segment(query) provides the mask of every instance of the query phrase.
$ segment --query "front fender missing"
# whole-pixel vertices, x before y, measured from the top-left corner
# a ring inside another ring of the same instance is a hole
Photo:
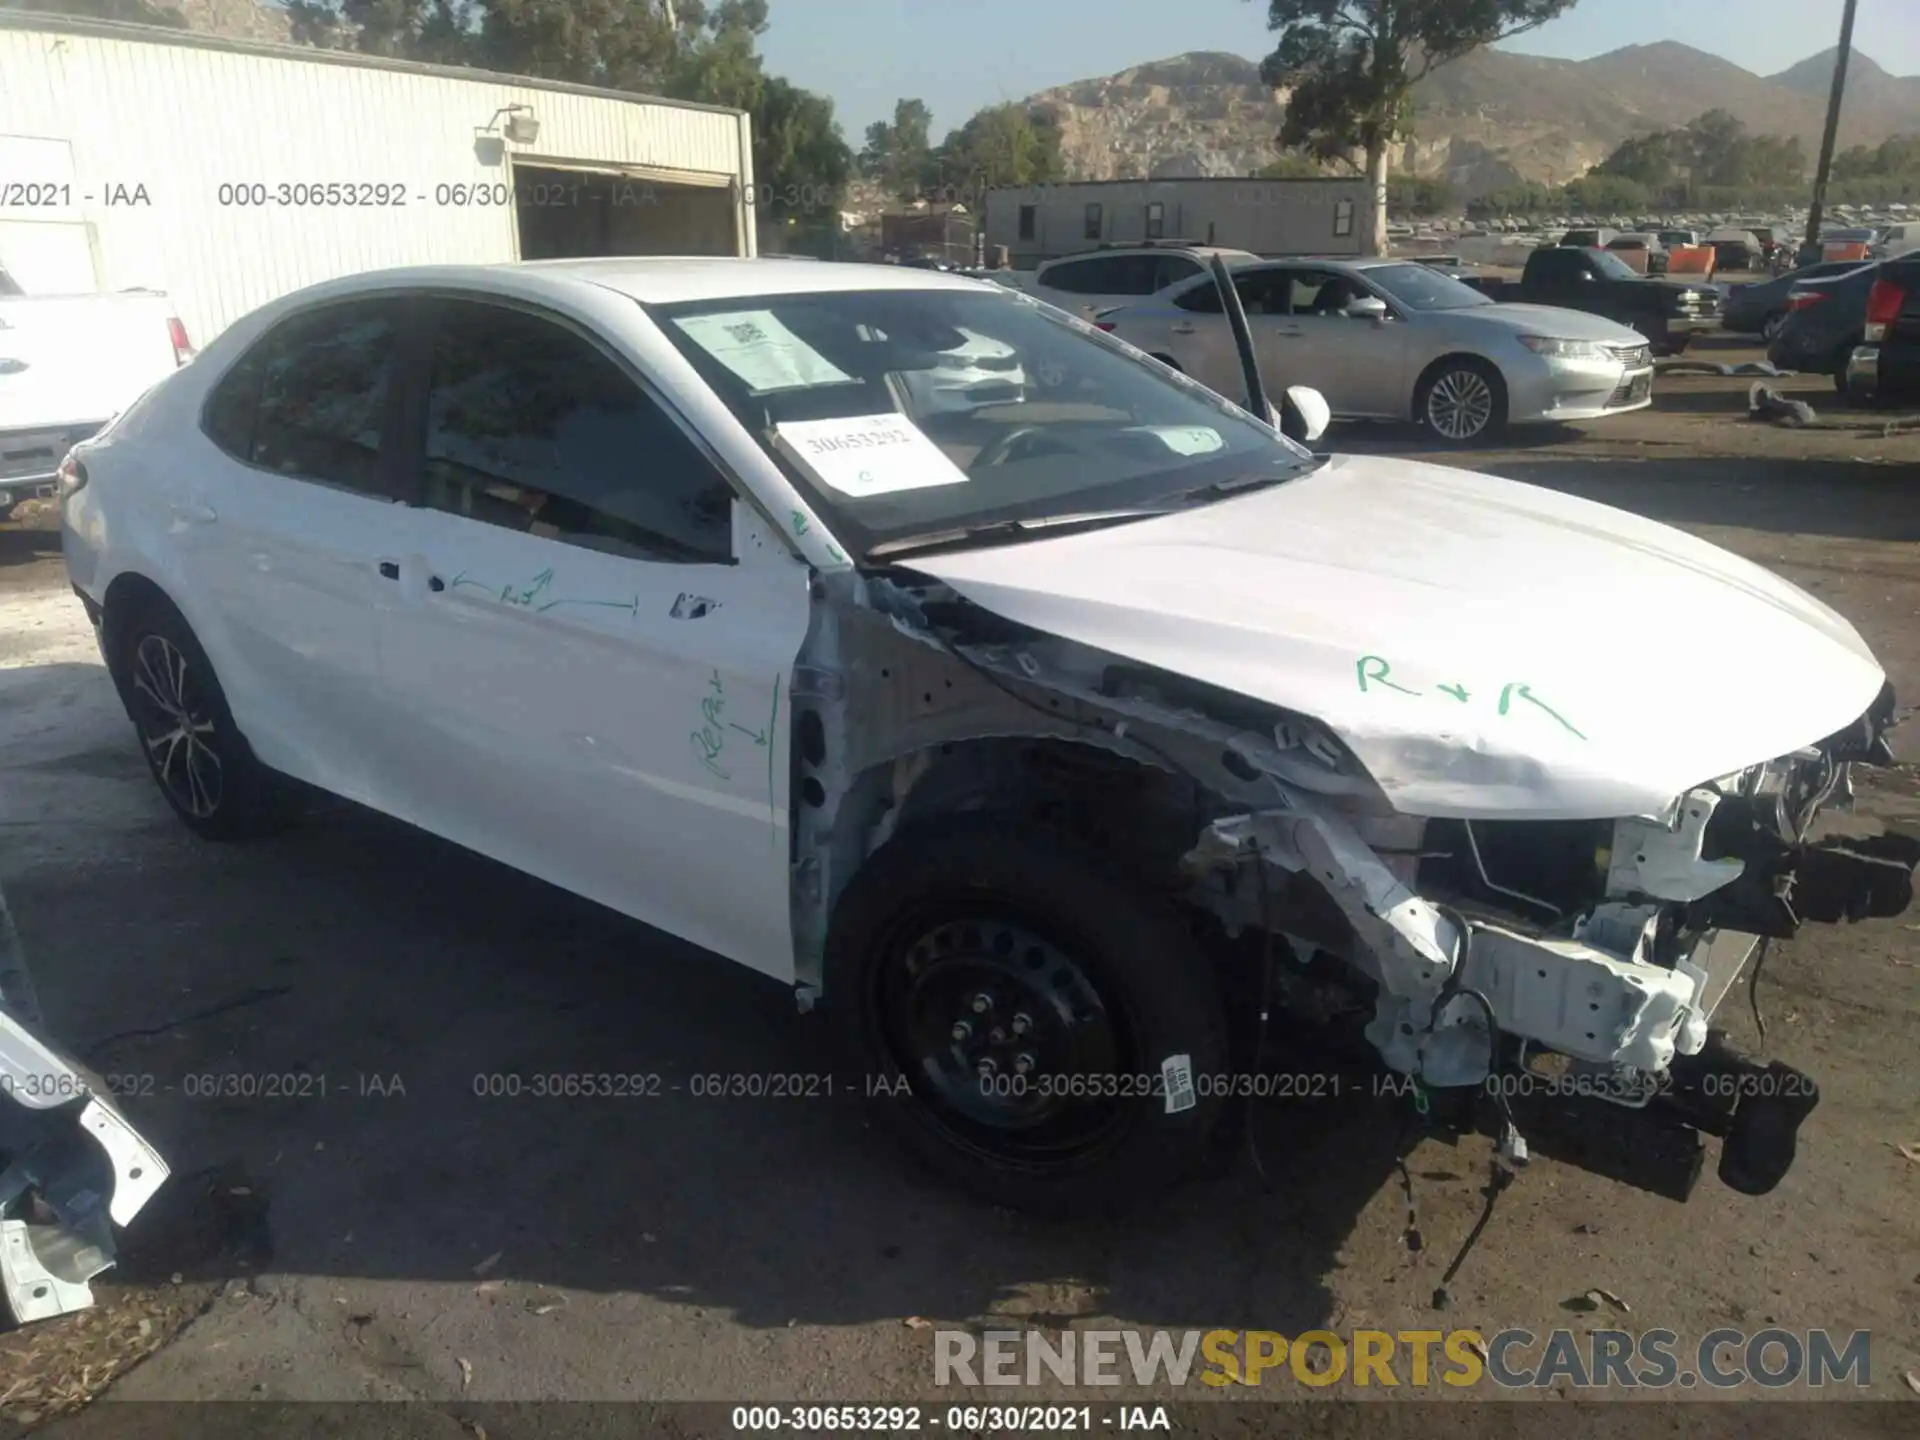
[[[1359,944],[1348,958],[1379,984],[1378,1001],[1365,1035],[1392,1068],[1443,1085],[1477,1084],[1489,1074],[1492,1038],[1472,1006],[1441,1003],[1457,973],[1469,938],[1461,923],[1417,895],[1344,820],[1297,794],[1287,808],[1226,817],[1207,828],[1186,863],[1197,874],[1251,863],[1311,876],[1337,905]]]

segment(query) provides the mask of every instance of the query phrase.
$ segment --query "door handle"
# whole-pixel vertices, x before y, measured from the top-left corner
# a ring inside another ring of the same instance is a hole
[[[398,580],[400,572],[398,562],[380,561],[378,567],[381,577],[390,580]]]
[[[441,577],[433,576],[428,579],[428,586],[429,590],[435,593],[443,592],[446,588],[446,583]]]
[[[1196,333],[1196,328],[1192,323],[1180,322],[1171,326],[1171,333],[1182,335],[1190,335]]]
[[[173,504],[170,508],[173,518],[180,522],[194,524],[209,524],[217,521],[217,514],[212,508],[204,504],[196,503],[180,502]]]

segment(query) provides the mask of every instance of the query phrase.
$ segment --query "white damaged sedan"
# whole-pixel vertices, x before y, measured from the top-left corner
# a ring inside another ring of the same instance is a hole
[[[1313,456],[1252,415],[1080,321],[1006,288],[926,271],[709,259],[615,259],[371,273],[287,296],[234,326],[63,466],[68,568],[162,793],[193,830],[230,839],[271,822],[290,779],[359,801],[773,976],[830,1017],[879,1119],[946,1174],[1006,1205],[1069,1214],[1159,1190],[1199,1164],[1280,1025],[1341,1039],[1439,1116],[1498,1125],[1510,1160],[1526,1154],[1515,1079],[1538,1075],[1647,1138],[1722,1136],[1721,1177],[1752,1194],[1778,1183],[1817,1091],[1808,1077],[1733,1054],[1712,1016],[1762,936],[1906,908],[1918,850],[1901,836],[1821,844],[1810,836],[1821,807],[1848,800],[1850,766],[1885,761],[1894,699],[1879,664],[1843,617],[1757,566],[1637,516],[1542,489],[1396,459]],[[949,405],[931,382],[964,349],[1020,383]],[[1626,604],[1637,616],[1631,673],[1602,662]]]

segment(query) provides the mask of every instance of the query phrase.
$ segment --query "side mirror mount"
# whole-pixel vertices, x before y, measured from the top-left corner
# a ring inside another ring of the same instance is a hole
[[[1386,302],[1375,296],[1359,296],[1349,302],[1344,309],[1344,314],[1349,317],[1369,320],[1377,323],[1385,321],[1389,316],[1390,312]]]
[[[1287,437],[1305,445],[1318,439],[1326,432],[1332,418],[1329,404],[1319,390],[1306,386],[1290,386],[1284,393],[1279,427]]]

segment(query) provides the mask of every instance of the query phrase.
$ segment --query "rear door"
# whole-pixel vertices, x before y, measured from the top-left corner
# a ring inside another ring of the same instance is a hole
[[[406,468],[423,520],[381,607],[380,663],[406,765],[398,803],[416,824],[749,965],[790,980],[787,684],[809,620],[808,569],[743,500],[704,443],[611,347],[567,317],[476,297],[436,299],[408,431]]]
[[[398,401],[395,364],[414,309],[404,296],[329,303],[296,313],[267,332],[214,386],[201,418],[205,439],[190,467],[166,477],[159,497],[172,530],[179,600],[212,660],[242,731],[268,765],[349,797],[382,807],[393,726],[374,646],[376,612],[393,598],[379,571],[406,532],[406,508],[397,503],[391,443]]]

